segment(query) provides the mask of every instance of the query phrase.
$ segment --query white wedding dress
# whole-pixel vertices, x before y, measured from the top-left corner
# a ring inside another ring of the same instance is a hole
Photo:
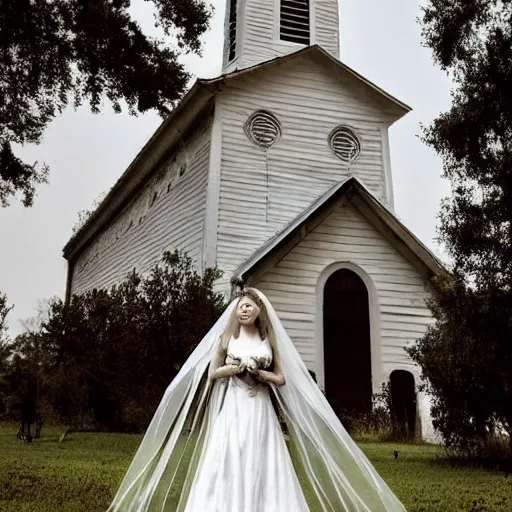
[[[254,381],[248,373],[231,377],[225,384],[227,388],[222,406],[212,425],[189,495],[185,512],[300,512],[309,510],[291,460],[277,416],[271,401],[269,386]],[[269,367],[272,361],[272,351],[268,341],[246,336],[241,332],[239,338],[229,340],[227,356],[263,368]]]
[[[252,289],[264,306],[274,333],[280,368],[286,380],[285,385],[276,387],[256,383],[246,374],[215,381],[212,388],[207,378],[208,369],[220,338],[236,309],[239,299],[234,299],[216,323],[198,345],[166,390],[127,472],[107,512],[299,512],[405,512],[405,508],[376,471],[368,459],[348,434],[311,376],[268,299],[258,290]],[[272,351],[269,342],[242,336],[229,341],[227,355],[241,360],[250,366],[268,367],[272,361]],[[275,396],[290,432],[290,439],[285,442],[271,399],[272,392]],[[300,468],[300,482],[307,493],[307,504],[289,453]]]

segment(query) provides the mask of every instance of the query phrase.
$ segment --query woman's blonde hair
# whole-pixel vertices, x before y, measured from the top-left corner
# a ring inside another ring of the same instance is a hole
[[[268,339],[273,352],[274,361],[277,357],[276,337],[265,306],[258,295],[257,292],[250,288],[246,288],[241,291],[240,296],[231,314],[225,329],[221,336],[221,346],[226,350],[231,337],[238,338],[240,334],[240,324],[237,315],[237,311],[240,301],[244,298],[248,298],[256,304],[260,310],[260,312],[255,322],[256,327],[258,328],[261,339]]]

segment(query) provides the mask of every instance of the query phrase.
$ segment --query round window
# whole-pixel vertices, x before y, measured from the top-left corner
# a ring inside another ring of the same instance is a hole
[[[244,127],[245,132],[249,139],[259,146],[269,150],[279,139],[281,135],[281,127],[279,122],[275,116],[270,112],[263,110],[258,110],[249,117]]]
[[[352,129],[345,126],[337,126],[331,133],[328,140],[330,148],[339,159],[348,164],[352,163],[359,157],[361,150],[361,144],[359,139]]]

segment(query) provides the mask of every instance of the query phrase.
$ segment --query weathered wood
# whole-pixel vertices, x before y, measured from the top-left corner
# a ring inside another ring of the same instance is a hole
[[[316,44],[320,45],[335,57],[339,59],[339,35],[338,0],[309,0],[310,8],[309,27],[305,26],[303,32],[305,36],[309,30],[309,37],[302,38],[302,43],[283,40],[280,21],[281,13],[281,0],[237,0],[238,8],[236,32],[236,51],[230,54],[229,50],[232,45],[233,37],[229,35],[233,32],[232,22],[233,15],[230,9],[226,9],[224,65],[223,72],[228,72],[234,69],[241,69],[273,58],[291,53],[309,44]],[[288,33],[284,27],[284,32]]]
[[[421,337],[432,322],[431,315],[424,301],[429,295],[422,277],[416,270],[365,218],[358,210],[349,204],[335,211],[284,256],[278,264],[264,269],[255,285],[269,296],[290,335],[296,334],[302,338],[296,345],[309,368],[322,377],[321,361],[317,360],[316,349],[317,345],[316,328],[318,321],[319,282],[321,275],[326,268],[338,262],[347,261],[358,266],[369,275],[373,281],[377,294],[379,317],[371,321],[379,323],[380,331],[381,359],[379,366],[383,374],[393,366],[393,361],[412,365],[403,349],[407,342],[411,342]],[[296,314],[296,302],[301,298],[300,315]],[[309,340],[305,338],[306,331],[310,336]]]
[[[170,160],[153,179],[146,184],[135,198],[99,236],[85,249],[77,260],[74,269],[71,289],[72,293],[79,293],[95,287],[104,288],[118,283],[134,268],[143,273],[147,271],[160,259],[163,252],[177,248],[186,251],[200,267],[202,262],[206,193],[208,173],[212,124],[210,117],[204,125]],[[180,170],[184,172],[180,177]]]
[[[350,172],[359,177],[375,195],[386,202],[385,161],[382,137],[382,125],[389,121],[386,112],[378,102],[366,102],[359,97],[360,89],[354,89],[351,80],[343,82],[307,57],[303,57],[284,64],[270,73],[253,74],[230,83],[217,97],[217,101],[222,107],[222,161],[217,239],[217,264],[228,275],[246,258],[336,183],[345,178],[349,170],[331,151],[327,143],[328,136],[334,127],[340,124],[349,124],[361,140],[362,150],[360,157],[350,168]],[[252,113],[261,108],[272,112],[281,124],[282,135],[278,143],[267,152],[253,143],[243,131],[243,125]],[[371,248],[362,245],[354,248],[353,252],[368,252],[368,259],[381,258],[373,250],[371,234],[365,226],[362,230]],[[317,236],[330,235],[331,226],[327,223]],[[296,255],[310,257],[304,245]],[[309,249],[316,251],[314,242]],[[348,243],[345,239],[335,243]],[[382,247],[384,253],[390,249]]]

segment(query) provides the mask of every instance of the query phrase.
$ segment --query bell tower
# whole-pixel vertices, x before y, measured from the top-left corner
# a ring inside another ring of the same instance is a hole
[[[339,21],[338,0],[227,0],[226,8],[223,73],[246,68],[294,52],[311,45],[319,45],[335,57],[339,59]]]

